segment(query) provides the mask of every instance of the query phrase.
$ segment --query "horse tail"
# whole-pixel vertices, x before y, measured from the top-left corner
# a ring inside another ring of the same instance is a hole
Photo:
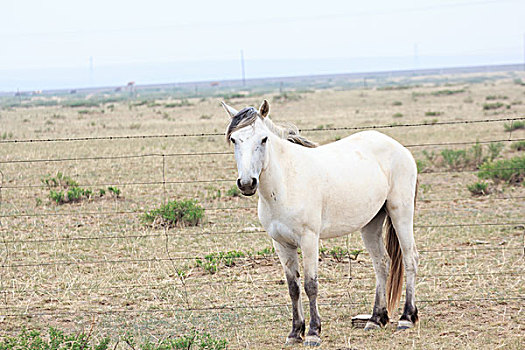
[[[396,309],[402,294],[403,278],[404,272],[403,257],[396,231],[389,216],[387,216],[386,223],[386,249],[391,260],[389,276],[387,282],[387,306],[388,314],[392,315],[393,311]],[[415,211],[418,188],[418,180],[416,180],[414,199],[414,209]]]
[[[389,216],[388,215],[386,222],[386,248],[391,261],[390,266],[390,270],[387,282],[387,306],[388,314],[391,315],[396,308],[401,297],[402,291],[404,270],[403,261],[403,257],[396,232]]]

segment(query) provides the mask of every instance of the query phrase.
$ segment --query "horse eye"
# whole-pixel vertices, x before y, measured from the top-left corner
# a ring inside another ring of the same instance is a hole
[[[267,141],[268,137],[264,137],[261,142],[263,144],[265,144]]]

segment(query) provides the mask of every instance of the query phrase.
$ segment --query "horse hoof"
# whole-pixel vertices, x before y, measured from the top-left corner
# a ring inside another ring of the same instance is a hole
[[[377,323],[370,321],[368,321],[364,329],[366,331],[374,330],[382,328]]]
[[[411,321],[405,320],[400,320],[398,323],[397,330],[404,330],[409,329],[414,327],[414,325]]]
[[[288,337],[286,340],[285,345],[290,346],[297,344],[299,344],[303,342],[302,338]]]
[[[313,347],[317,347],[321,345],[321,341],[320,337],[316,336],[306,336],[304,343],[305,346]]]

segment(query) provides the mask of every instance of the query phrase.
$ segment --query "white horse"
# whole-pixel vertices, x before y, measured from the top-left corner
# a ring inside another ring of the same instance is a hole
[[[292,330],[285,343],[292,344],[302,342],[306,330],[300,294],[298,248],[302,249],[304,268],[305,290],[309,299],[310,313],[309,329],[305,339],[305,345],[320,346],[321,322],[317,306],[318,280],[318,248],[320,239],[338,237],[360,230],[365,245],[372,259],[376,277],[376,293],[372,316],[364,329],[376,329],[386,325],[400,298],[403,279],[403,266],[406,271],[406,302],[397,329],[412,328],[419,319],[415,300],[415,281],[418,259],[413,233],[413,220],[417,188],[417,168],[411,153],[399,143],[386,135],[373,131],[360,132],[336,142],[318,147],[298,134],[297,129],[276,126],[268,117],[270,106],[265,99],[258,111],[252,107],[238,111],[222,102],[231,119],[226,134],[228,141],[233,143],[238,171],[237,185],[244,195],[252,196],[259,187],[258,215],[261,223],[272,239],[286,276],[293,309]],[[382,238],[382,228],[387,218],[386,250]]]

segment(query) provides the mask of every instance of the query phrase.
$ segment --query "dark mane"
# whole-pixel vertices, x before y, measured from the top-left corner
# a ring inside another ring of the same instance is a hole
[[[317,144],[308,140],[300,135],[296,127],[292,126],[276,126],[267,116],[265,119],[260,118],[272,132],[278,136],[291,142],[305,147],[312,148],[317,147]],[[232,133],[245,127],[253,124],[260,116],[257,110],[252,107],[247,107],[238,112],[231,120],[226,132],[226,138],[229,143]]]
[[[230,136],[235,131],[245,127],[254,123],[259,115],[256,109],[252,107],[247,107],[238,112],[231,120],[226,133],[226,137],[229,142]]]

